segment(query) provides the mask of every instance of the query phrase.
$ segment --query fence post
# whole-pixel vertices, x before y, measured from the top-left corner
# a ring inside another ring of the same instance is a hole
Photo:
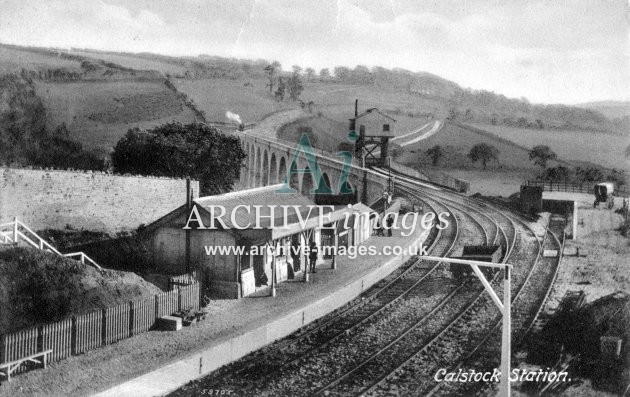
[[[107,343],[106,344],[107,330],[107,324],[108,326],[107,319],[107,309],[101,309],[102,313],[101,330],[101,346],[105,346]]]
[[[77,321],[76,316],[72,316],[71,335],[71,354],[76,356],[77,352]]]
[[[43,347],[43,325],[39,325],[38,327],[37,325],[37,351],[39,352],[44,350]]]
[[[6,339],[7,335],[5,334],[1,335],[0,336],[0,363],[4,363],[7,361],[5,355],[6,357]]]
[[[18,218],[16,217],[14,217],[13,234],[14,237],[13,240],[16,245],[18,242]]]
[[[133,335],[133,328],[135,312],[134,309],[133,301],[129,301],[128,303],[129,307],[129,318],[128,337],[134,336]]]

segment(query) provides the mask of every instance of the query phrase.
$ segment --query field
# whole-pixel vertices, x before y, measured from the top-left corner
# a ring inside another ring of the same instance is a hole
[[[516,144],[508,140],[500,139],[490,134],[485,134],[464,128],[446,121],[441,131],[421,141],[405,147],[405,153],[396,160],[402,163],[410,165],[415,164],[426,166],[431,164],[431,159],[425,153],[427,149],[437,145],[442,146],[446,152],[439,164],[449,168],[482,169],[481,163],[473,164],[467,156],[471,148],[477,143],[487,143],[494,146],[499,150],[498,160],[487,163],[488,170],[532,170],[536,168],[529,157],[527,148]]]
[[[239,114],[244,123],[259,122],[264,116],[279,110],[298,107],[297,102],[276,102],[270,95],[268,90],[265,86],[266,81],[259,79],[236,80],[220,79],[198,79],[194,80],[182,79],[177,79],[173,82],[178,90],[187,94],[194,102],[198,109],[206,113],[206,121],[228,121],[225,115],[227,111]]]
[[[122,67],[139,70],[154,70],[164,74],[184,74],[187,68],[176,64],[163,61],[149,59],[131,54],[117,54],[104,52],[80,50],[73,50],[68,53],[75,55],[96,58],[122,66]]]
[[[109,153],[118,140],[124,135],[130,127],[149,128],[171,121],[191,122],[195,120],[194,113],[170,90],[160,81],[137,82],[129,81],[113,81],[111,82],[80,82],[54,83],[36,82],[37,93],[43,100],[47,110],[49,127],[54,128],[62,123],[66,124],[71,138],[81,142],[85,148],[98,150],[103,153]]]
[[[51,69],[63,68],[76,71],[80,71],[80,63],[76,61],[50,56],[35,52],[22,50],[16,48],[8,47],[0,45],[0,74],[18,72],[22,69],[37,71],[43,71]]]
[[[305,84],[305,90],[302,96],[304,101],[313,101],[326,117],[345,123],[354,115],[354,107],[355,99],[359,100],[358,109],[360,113],[370,108],[378,108],[397,120],[396,131],[401,134],[422,126],[432,119],[441,118],[446,115],[442,101],[438,98],[431,98],[410,94],[401,90],[322,82]]]
[[[44,101],[48,116],[48,125],[52,130],[62,123],[66,124],[72,138],[78,140],[88,149],[96,149],[105,156],[130,127],[149,128],[171,121],[190,122],[196,120],[196,115],[160,80],[159,75],[189,76],[172,80],[176,89],[188,96],[209,122],[228,121],[225,115],[227,111],[239,114],[244,123],[259,122],[268,115],[286,109],[299,108],[299,103],[287,100],[278,102],[270,95],[262,63],[210,57],[188,58],[174,58],[148,54],[111,53],[87,50],[70,50],[67,54],[98,63],[98,69],[90,71],[81,68],[79,61],[69,60],[56,56],[56,50],[44,50],[0,45],[0,73],[18,71],[22,68],[38,71],[61,68],[81,73],[83,81],[67,82],[48,82],[36,80],[37,93]],[[471,128],[447,122],[441,131],[427,139],[406,147],[397,161],[413,167],[431,167],[431,162],[425,151],[436,144],[447,149],[437,169],[473,183],[473,192],[512,194],[523,179],[533,178],[539,170],[528,158],[528,149],[539,144],[549,145],[561,159],[550,164],[579,165],[597,164],[609,168],[630,169],[630,163],[622,154],[630,142],[630,137],[582,130],[541,130],[471,123]],[[432,121],[445,119],[452,104],[448,98],[460,89],[455,84],[433,76],[418,74],[412,84],[403,79],[379,80],[372,84],[353,84],[332,79],[303,79],[304,89],[300,98],[304,103],[313,102],[313,118],[293,123],[280,131],[281,138],[295,140],[301,126],[309,125],[313,130],[313,142],[315,146],[335,152],[339,143],[345,141],[349,118],[353,117],[355,99],[359,99],[358,112],[375,107],[397,120],[394,135],[402,135],[417,129]],[[487,142],[498,148],[500,153],[498,161],[489,163],[487,171],[482,170],[480,164],[472,164],[466,156],[473,144]],[[119,68],[115,65],[125,68],[158,72],[135,72]],[[522,114],[514,110],[513,118]]]
[[[630,135],[623,136],[601,133],[590,133],[585,131],[547,130],[524,129],[501,126],[483,125],[475,125],[475,127],[480,128],[528,148],[542,144],[550,146],[560,157],[567,160],[586,161],[601,165],[609,168],[630,169],[630,160],[624,157],[624,150],[630,143]]]

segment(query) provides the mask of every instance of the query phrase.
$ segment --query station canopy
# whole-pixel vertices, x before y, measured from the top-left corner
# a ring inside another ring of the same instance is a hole
[[[317,205],[307,197],[297,193],[283,193],[278,191],[285,185],[275,185],[198,198],[193,200],[197,206],[205,226],[211,215],[218,217],[219,211],[225,210],[225,214],[221,218],[226,227],[224,229],[219,222],[215,222],[215,226],[232,232],[246,238],[253,243],[259,243],[289,236],[307,230],[318,228],[336,221],[343,220],[354,214],[375,212],[368,207],[360,203],[350,206],[323,206]]]

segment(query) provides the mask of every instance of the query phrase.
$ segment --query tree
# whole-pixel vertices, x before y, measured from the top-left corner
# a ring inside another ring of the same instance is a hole
[[[330,72],[328,68],[322,68],[319,74],[320,78],[324,79],[326,78],[330,78]]]
[[[486,143],[479,143],[472,147],[468,155],[472,162],[474,163],[478,161],[482,163],[484,170],[486,169],[487,163],[492,160],[498,161],[498,156],[499,152],[497,148],[493,146]]]
[[[299,73],[295,71],[294,72],[287,82],[287,86],[291,100],[295,101],[298,100],[304,88],[301,81]]]
[[[292,66],[293,74],[295,74],[300,75],[302,72],[302,67],[298,65],[294,65]]]
[[[543,145],[537,145],[530,150],[529,155],[529,159],[534,161],[534,164],[541,166],[543,169],[546,168],[547,162],[551,160],[556,160],[557,156],[555,152],[553,152],[549,146]]]
[[[277,61],[275,61],[265,67],[264,69],[266,73],[268,80],[267,87],[268,85],[270,94],[274,93],[273,92],[273,88],[275,84],[276,76],[277,72],[281,69],[281,64]]]
[[[612,169],[610,173],[606,176],[606,180],[609,181],[613,182],[619,187],[626,185],[628,179],[626,171],[622,170]]]
[[[569,180],[570,173],[568,168],[563,166],[558,166],[551,168],[545,169],[543,173],[538,178],[545,181],[556,182],[560,182]]]
[[[338,144],[337,149],[338,151],[345,152],[343,151],[354,153],[355,147],[356,146],[352,143],[343,141]]]
[[[307,81],[310,82],[315,74],[315,70],[313,68],[309,67],[305,69],[305,73],[307,77]]]
[[[575,175],[578,182],[590,182],[601,181],[604,176],[600,169],[593,167],[581,168],[583,167],[577,167],[575,171]]]
[[[455,120],[459,117],[459,113],[457,109],[453,107],[449,108],[447,117],[445,118],[448,120]]]
[[[426,153],[431,158],[432,164],[433,166],[437,166],[441,157],[443,157],[444,153],[444,152],[443,148],[439,145],[435,145],[427,150]]]
[[[278,81],[277,89],[274,94],[274,98],[278,101],[283,101],[284,99],[285,94],[286,90],[286,84],[285,84],[283,79],[280,77]]]
[[[336,78],[341,81],[345,80],[349,77],[350,73],[351,72],[349,68],[341,66],[338,66],[334,68],[334,73]]]
[[[201,123],[183,125],[179,123],[168,123],[146,131],[136,128],[130,129],[124,137],[117,142],[112,155],[112,160],[115,171],[121,173],[175,177],[189,177],[199,180],[202,194],[219,194],[232,190],[233,184],[239,177],[246,155],[236,137],[224,135],[220,130]]]

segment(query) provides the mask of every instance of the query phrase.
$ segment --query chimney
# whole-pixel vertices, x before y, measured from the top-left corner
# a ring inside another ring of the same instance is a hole
[[[191,209],[192,207],[193,194],[192,190],[190,177],[186,177],[186,204],[188,209]]]
[[[355,99],[355,117],[359,116],[358,115],[358,99]]]

